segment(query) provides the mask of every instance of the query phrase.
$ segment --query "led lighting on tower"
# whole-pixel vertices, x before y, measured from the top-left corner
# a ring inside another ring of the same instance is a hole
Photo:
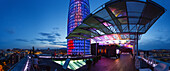
[[[89,1],[87,0],[70,0],[69,8],[68,17],[68,22],[67,26],[68,24],[67,29],[68,29],[67,32],[68,35],[78,26],[81,24],[82,24],[83,19],[87,17],[86,16],[90,14],[90,12]],[[75,54],[74,55],[84,54],[84,40],[76,40],[68,39],[67,42],[67,54],[71,55]],[[90,40],[85,40],[85,54],[90,54]]]

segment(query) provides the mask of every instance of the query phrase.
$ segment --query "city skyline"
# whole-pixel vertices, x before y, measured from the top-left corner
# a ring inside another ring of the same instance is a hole
[[[68,10],[69,0],[65,1],[54,1],[56,0],[44,1],[46,0],[40,1],[41,0],[35,1],[31,0],[27,1],[17,0],[18,1],[2,0],[1,5],[0,7],[2,11],[0,11],[1,18],[0,23],[0,30],[1,34],[0,41],[0,49],[15,48],[32,48],[33,45],[37,48],[66,48],[67,43],[65,38],[67,35],[67,20],[68,14],[67,16]],[[170,43],[169,38],[170,40],[170,33],[169,35],[170,30],[168,22],[170,12],[168,11],[170,7],[168,7],[168,3],[170,3],[170,1],[166,1],[152,0],[166,8],[167,10],[164,15],[160,17],[157,22],[153,25],[147,33],[143,35],[142,36],[141,40],[139,40],[139,49],[170,49]],[[89,0],[90,2],[90,8],[91,12],[93,11],[102,4],[110,0],[101,0],[101,2],[94,0]]]

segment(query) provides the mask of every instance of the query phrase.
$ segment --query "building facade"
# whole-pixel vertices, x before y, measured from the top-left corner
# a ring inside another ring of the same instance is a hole
[[[85,19],[90,13],[89,0],[70,0],[69,9],[68,16],[67,31],[67,35],[69,35],[75,28],[81,24],[82,24],[84,18]],[[82,40],[76,40],[68,39],[67,42],[67,54],[70,55],[80,55],[84,54],[84,51],[86,55],[90,54],[90,40],[84,40],[86,41]],[[85,46],[84,44],[85,42]]]

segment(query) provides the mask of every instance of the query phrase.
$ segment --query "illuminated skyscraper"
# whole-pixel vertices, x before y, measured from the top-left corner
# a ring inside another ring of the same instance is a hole
[[[71,33],[75,28],[76,27],[80,25],[81,24],[82,24],[83,19],[85,19],[87,15],[91,14],[90,13],[89,0],[70,0],[69,9],[68,15],[68,19],[67,30],[68,28],[67,33],[68,36],[70,32]],[[90,54],[90,40],[84,40],[86,41],[82,40],[76,40],[68,39],[67,42],[67,54],[71,55],[75,54],[74,55],[84,54],[84,48],[85,50],[85,54],[87,54],[85,55]],[[84,41],[85,42],[85,49],[84,47]]]

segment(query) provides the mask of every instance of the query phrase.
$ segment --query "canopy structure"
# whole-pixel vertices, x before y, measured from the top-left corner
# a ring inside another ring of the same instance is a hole
[[[112,0],[104,4],[98,8],[83,20],[83,23],[81,24],[72,31],[74,32],[69,33],[69,35],[65,38],[68,39],[76,39],[80,40],[91,39],[96,41],[105,41],[103,44],[111,43],[109,41],[105,42],[107,41],[105,40],[112,40],[111,42],[112,43],[125,46],[129,47],[133,49],[133,54],[138,56],[138,41],[142,34],[145,34],[154,23],[158,20],[161,15],[165,13],[166,10],[161,6],[154,2],[150,0]],[[118,40],[128,40],[130,41],[121,42]],[[96,47],[96,52],[97,50],[97,45]],[[117,38],[117,39],[115,38],[116,36]],[[84,48],[85,50],[85,45]],[[96,55],[97,57],[97,52]]]
[[[165,11],[165,9],[161,6],[154,2],[149,0],[111,0],[100,7],[83,20],[83,24],[81,24],[72,31],[66,38],[69,39],[91,39],[95,37],[99,37],[99,36],[116,34],[121,35],[129,35],[128,40],[134,40],[135,35],[141,35],[146,33],[149,29],[157,20]],[[112,36],[113,38],[115,37],[113,36]]]

